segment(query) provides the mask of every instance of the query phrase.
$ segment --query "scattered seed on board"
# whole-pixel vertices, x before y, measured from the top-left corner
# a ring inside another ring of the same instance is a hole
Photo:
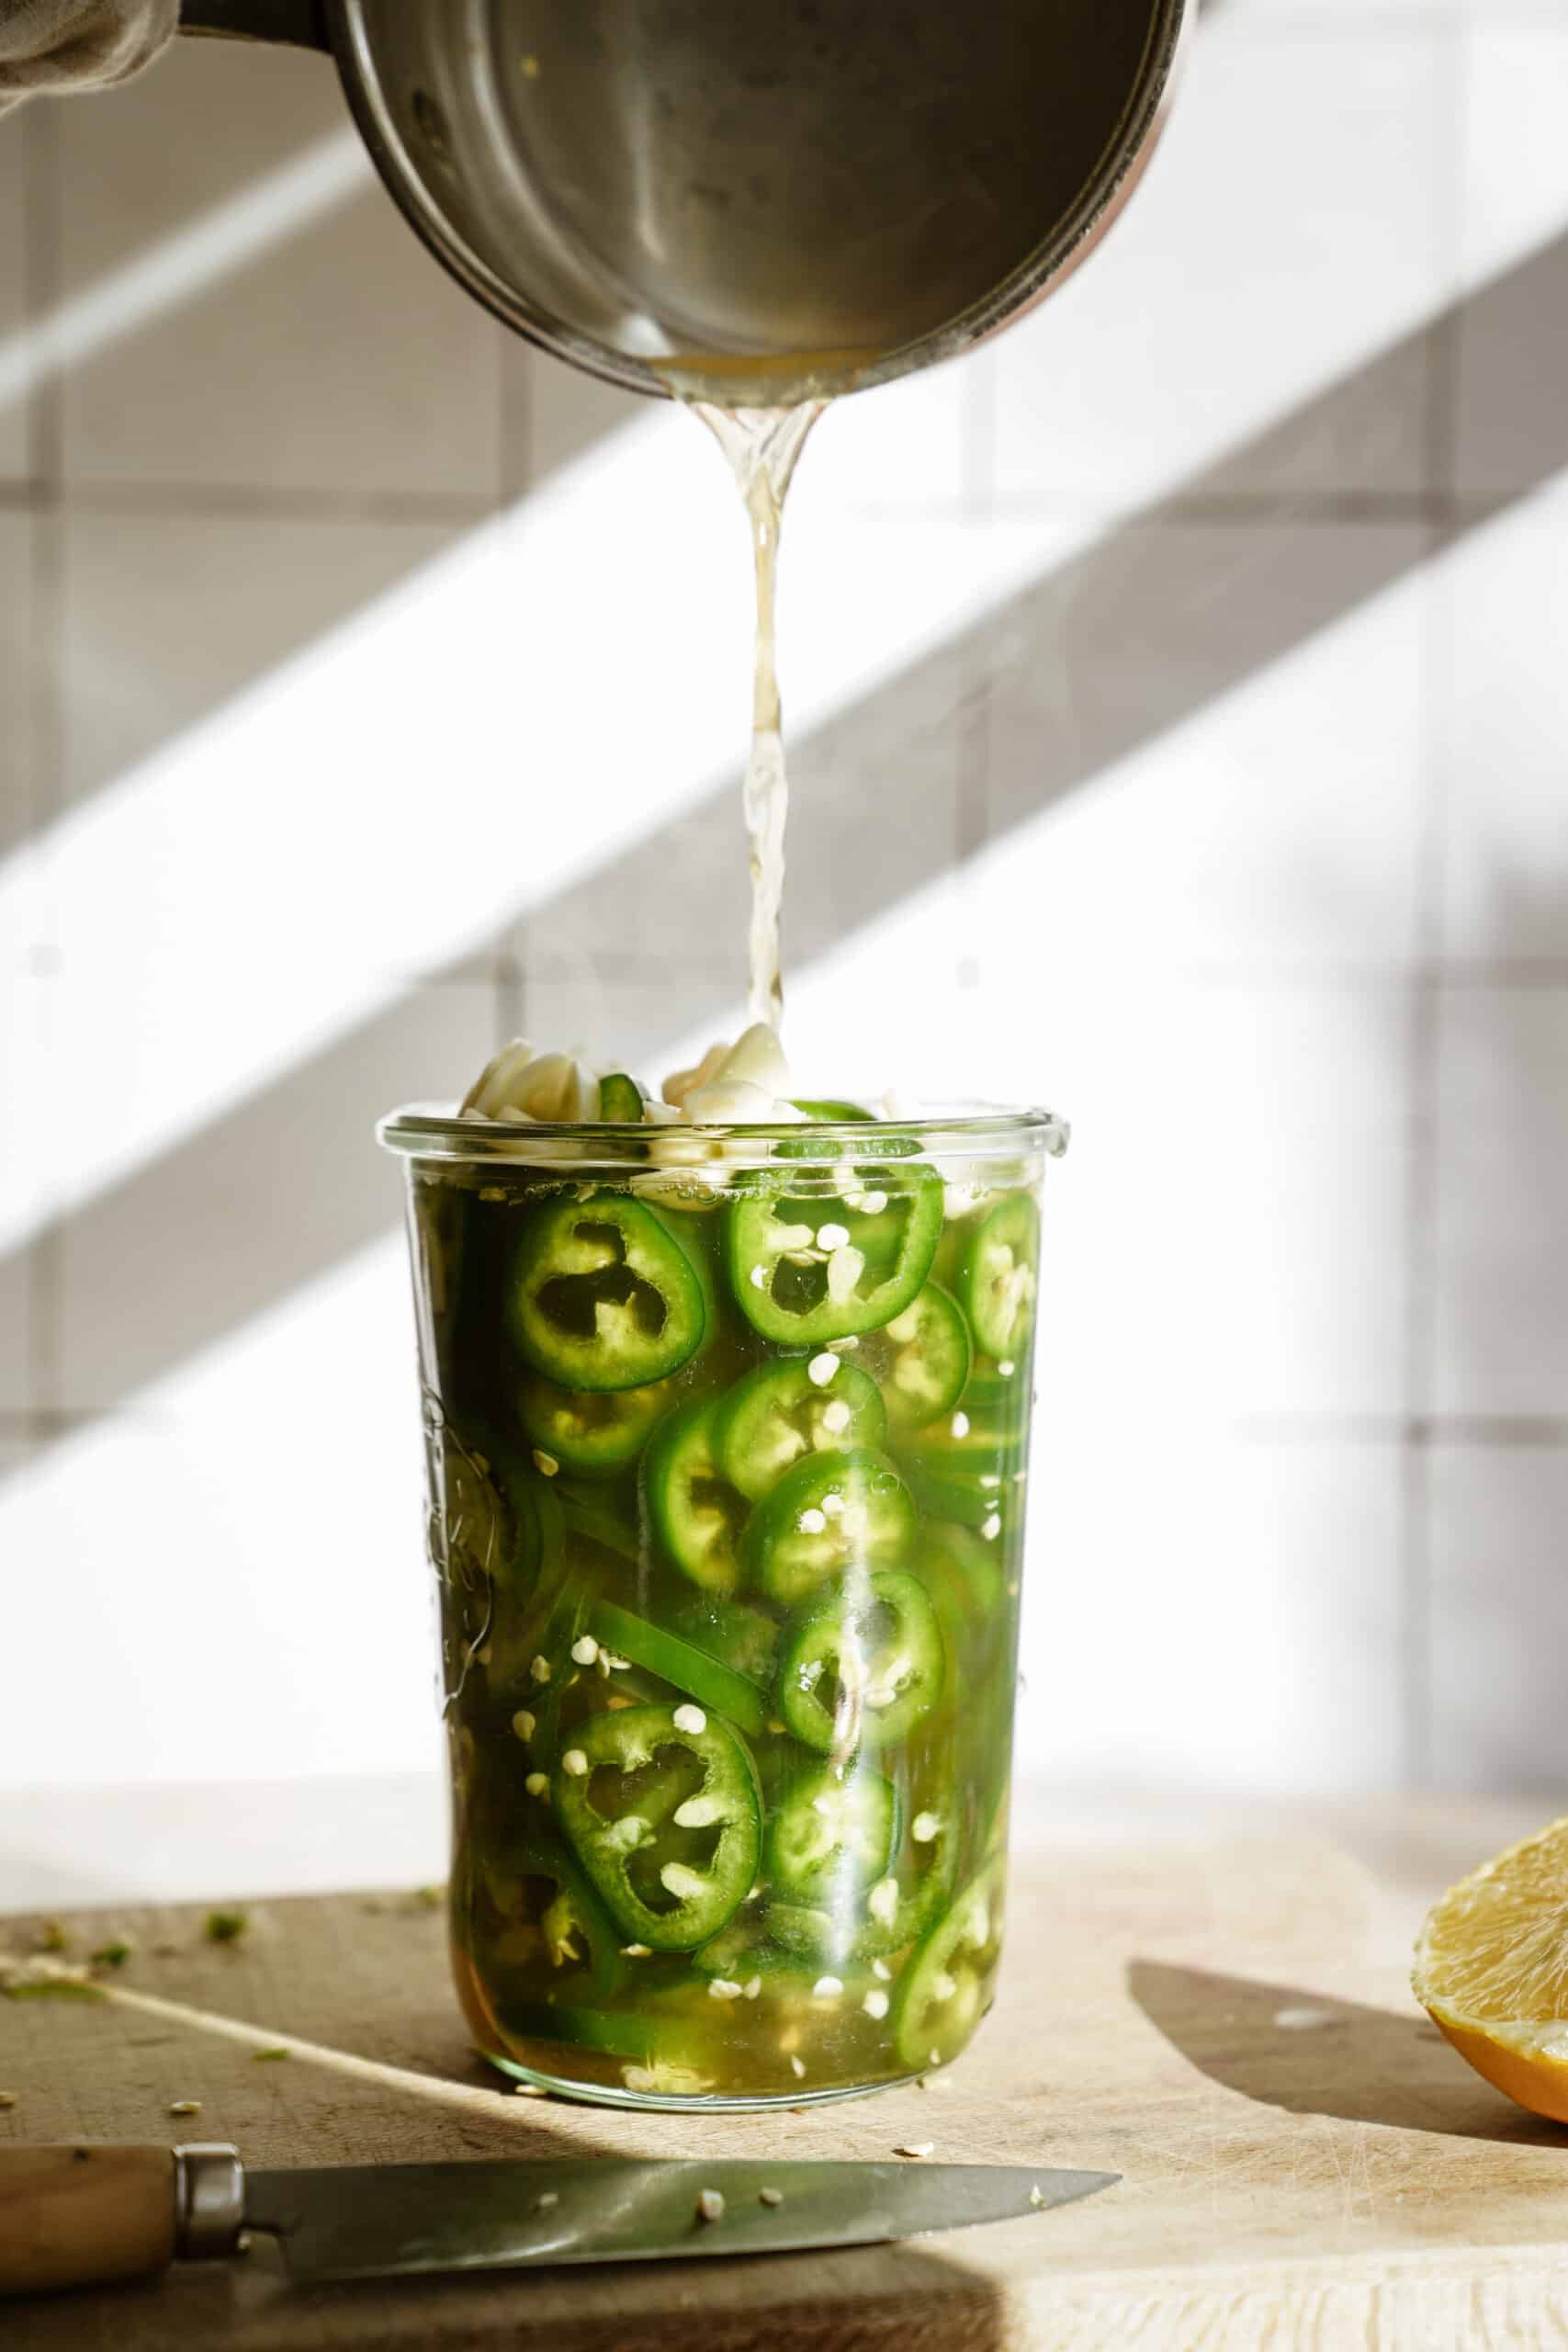
[[[201,2102],[197,2100],[183,2099],[170,2102],[166,2110],[173,2117],[186,2117],[197,2115],[201,2111]]]
[[[765,2206],[775,2208],[782,2206],[784,2199],[784,2193],[775,2188],[764,2187],[758,2193],[758,2201]]]
[[[534,2098],[541,2098],[550,2096],[545,2086],[530,2083],[518,2083],[513,2086],[513,2095]]]
[[[705,2223],[717,2222],[724,2218],[726,2201],[722,2192],[713,2188],[705,2188],[699,2194],[697,2200],[697,2217]]]
[[[934,2142],[923,2141],[901,2144],[895,2147],[894,2154],[905,2158],[919,2159],[931,2156],[934,2150]]]

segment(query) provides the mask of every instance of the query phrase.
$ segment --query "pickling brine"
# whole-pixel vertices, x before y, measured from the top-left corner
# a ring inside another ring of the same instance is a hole
[[[587,2098],[637,2104],[789,2102],[857,2092],[944,2065],[961,2052],[991,2003],[999,1957],[1043,1159],[1060,1133],[1043,1114],[684,1132],[680,1157],[660,1128],[484,1126],[405,1113],[382,1134],[408,1159],[427,1445],[430,1556],[437,1577],[454,1807],[451,1927],[457,1984],[477,2047],[517,2076]]]

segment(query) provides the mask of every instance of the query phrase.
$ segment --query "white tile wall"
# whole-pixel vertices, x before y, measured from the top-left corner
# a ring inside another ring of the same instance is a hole
[[[1073,1779],[1356,1790],[1412,1773],[1481,1789],[1560,1779],[1551,1648],[1568,1421],[1563,1221],[1568,986],[1561,644],[1568,617],[1561,13],[1529,0],[1233,0],[1207,10],[1167,147],[1103,254],[1040,314],[974,360],[830,414],[804,462],[784,545],[784,684],[798,784],[786,917],[791,1044],[814,1084],[1046,1097],[1076,1120],[1073,1152],[1053,1171],[1021,1752]],[[16,360],[25,248],[47,260],[51,140],[0,125],[0,380],[32,383],[36,447],[14,398],[0,417],[0,1653],[57,1653],[68,1591],[72,1713],[40,1682],[0,1708],[0,1780],[212,1779],[424,1767],[433,1750],[413,1376],[395,1170],[368,1132],[394,1099],[453,1092],[506,1029],[597,1044],[656,1079],[739,1016],[744,849],[735,786],[747,707],[745,540],[716,457],[694,427],[513,347],[429,263],[357,158],[329,69],[314,59],[189,43],[134,89],[56,109],[62,275],[37,281],[72,356],[59,379]],[[23,688],[34,655],[46,666],[35,740]]]
[[[479,1069],[496,1045],[494,994],[486,984],[466,981],[421,987],[383,1005],[371,1020],[351,1026],[206,1125],[197,1125],[210,1092],[199,1069],[186,1070],[178,1123],[183,1140],[81,1202],[63,1238],[57,1338],[64,1402],[89,1410],[137,1398],[180,1363],[233,1333],[392,1227],[400,1212],[394,1170],[372,1139],[376,1120],[400,1100],[429,1099],[450,1090],[450,1071]],[[254,1425],[288,1453],[295,1418],[288,1386],[278,1386],[272,1422]],[[156,1065],[156,1042],[143,1041],[143,1069]],[[367,1362],[379,1342],[366,1333]]]
[[[1562,135],[1562,107],[1568,94],[1568,28],[1560,12],[1536,22],[1512,23],[1480,15],[1470,32],[1463,90],[1460,249],[1466,283],[1479,286],[1527,255],[1551,254],[1549,268],[1537,273],[1520,299],[1502,304],[1460,337],[1455,406],[1455,463],[1459,488],[1502,492],[1530,485],[1562,464],[1563,382],[1568,376],[1568,147]]]
[[[500,333],[424,253],[353,151],[335,74],[324,59],[247,44],[184,43],[107,105],[62,107],[63,301],[78,304],[152,258],[197,279],[189,300],[159,289],[156,313],[70,372],[63,402],[65,465],[73,482],[97,485],[189,484],[251,492],[495,494],[500,468]],[[310,213],[292,180],[279,193],[299,198],[302,218],[237,268],[203,277],[192,236],[268,174],[286,174],[313,153],[336,197]],[[351,158],[347,172],[329,169],[337,153]]]
[[[1072,1777],[1149,1787],[1336,1791],[1392,1786],[1403,1769],[1399,1710],[1404,1642],[1398,1589],[1399,1461],[1394,1446],[1257,1446],[1160,1433],[1136,1408],[1063,1430],[1046,1420],[1035,1450],[1018,1750],[1021,1760]]]
[[[25,329],[27,313],[28,218],[25,182],[28,156],[26,128],[13,127],[8,135],[0,135],[0,383],[4,383],[6,357],[14,351]],[[24,481],[29,462],[28,415],[25,403],[0,391],[0,482]]]
[[[1527,1789],[1560,1808],[1568,1755],[1568,1733],[1562,1699],[1561,1662],[1568,1634],[1568,1581],[1563,1577],[1562,1532],[1568,1511],[1568,1448],[1457,1444],[1438,1453],[1431,1464],[1434,1747],[1445,1784],[1462,1790]]]
[[[55,1446],[18,1485],[0,1486],[6,1560],[48,1565],[6,1593],[6,1656],[52,1659],[56,1672],[19,1676],[7,1730],[8,1778],[67,1783],[114,1781],[265,1777],[280,1756],[303,1773],[409,1769],[434,1760],[427,1599],[419,1559],[401,1538],[409,1522],[417,1526],[417,1424],[406,1383],[392,1429],[373,1454],[356,1451],[353,1415],[338,1394],[342,1375],[311,1332],[272,1359],[260,1384],[218,1373],[207,1384],[212,1409],[190,1421],[110,1418]],[[293,1445],[260,1465],[247,1439],[256,1407],[276,1412],[279,1380],[300,1415]],[[389,1290],[399,1271],[389,1251],[378,1257]]]
[[[1316,1425],[1398,1413],[1404,1398],[1406,1271],[1401,1242],[1406,1172],[1403,1002],[1393,989],[1214,989],[1147,979],[1114,991],[1099,980],[1068,1003],[1024,998],[1021,1019],[1037,1028],[1054,1091],[1075,1122],[1075,1143],[1055,1182],[1053,1282],[1058,1303],[1058,1340],[1042,1383],[1043,1410],[1066,1419],[1068,1448],[1089,1441],[1098,1421],[1153,1430],[1173,1426],[1197,1442],[1216,1430],[1300,1417]],[[1017,1029],[987,1057],[987,1091],[1000,1094],[1021,1043]],[[975,995],[979,1022],[999,1001],[984,981]]]
[[[65,529],[63,659],[73,684],[64,726],[64,781],[68,794],[83,794],[124,775],[328,632],[335,630],[438,556],[457,536],[455,526],[379,518],[184,513],[158,516],[90,512],[70,514]],[[215,762],[209,789],[222,795],[224,768]]]
[[[1439,1412],[1568,1418],[1568,1259],[1559,1245],[1568,1174],[1568,986],[1509,988],[1483,984],[1450,988],[1442,998],[1438,1101],[1440,1143],[1435,1247],[1433,1398]]]
[[[0,512],[0,867],[11,875],[6,920],[0,923],[0,1437],[8,1416],[27,1416],[33,1405],[37,1368],[33,1266],[28,1252],[9,1246],[37,1227],[46,1208],[46,1159],[35,1117],[45,1053],[50,991],[45,978],[52,930],[42,865],[36,847],[34,792],[38,778],[32,693],[35,639],[32,560],[35,522],[26,512]]]
[[[1222,9],[1195,44],[1187,83],[1142,191],[1092,263],[994,351],[995,480],[999,492],[1088,496],[1127,506],[1169,492],[1210,466],[1225,492],[1418,490],[1422,481],[1426,377],[1422,353],[1379,373],[1370,390],[1248,454],[1245,446],[1341,374],[1353,371],[1427,318],[1446,292],[1439,195],[1452,153],[1438,143],[1443,124],[1437,32],[1414,38]]]
[[[1524,976],[1558,963],[1568,977],[1568,792],[1564,788],[1568,684],[1561,651],[1568,637],[1568,485],[1559,481],[1464,537],[1435,572],[1441,662],[1436,691],[1444,777],[1443,919],[1446,951],[1460,962]]]
[[[1122,532],[1081,560],[1070,594],[1025,605],[996,671],[988,709],[990,809],[998,838],[973,875],[971,917],[988,965],[1018,985],[1027,971],[1061,991],[1140,967],[1259,976],[1401,967],[1414,952],[1427,761],[1421,534],[1412,526],[1175,522]],[[1321,614],[1348,612],[1320,629]]]
[[[0,1434],[6,1415],[26,1416],[34,1404],[35,1352],[39,1338],[34,1320],[34,1277],[30,1252],[18,1242],[39,1224],[49,1205],[47,1157],[37,1141],[33,1107],[39,1100],[50,1004],[50,989],[36,969],[36,947],[24,936],[0,939],[0,1101],[6,1108],[0,1137]]]
[[[33,714],[31,705],[32,668],[35,641],[32,568],[34,524],[26,511],[0,511],[0,709],[5,720],[0,726],[0,857],[28,830],[35,773]]]

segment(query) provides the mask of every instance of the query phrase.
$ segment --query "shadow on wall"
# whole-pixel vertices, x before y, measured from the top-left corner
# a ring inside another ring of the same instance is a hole
[[[795,765],[790,953],[814,958],[952,868],[967,739],[981,710],[1009,717],[1032,756],[994,784],[985,828],[993,840],[1028,820],[1393,583],[1417,560],[1418,534],[1315,532],[1313,562],[1302,562],[1293,534],[1212,533],[1203,574],[1161,525],[1224,498],[1238,463],[1251,481],[1348,411],[1360,420],[1382,400],[1407,399],[1412,352],[1438,334],[1506,344],[1521,321],[1568,296],[1567,238],[1346,377],[1262,435],[1020,594],[1008,606],[893,679],[801,746]],[[74,1296],[92,1302],[91,1354],[101,1404],[123,1399],[389,1228],[393,1190],[369,1135],[389,1104],[425,1091],[441,1096],[486,1040],[455,1042],[438,989],[411,993],[47,1231],[37,1248],[69,1250]],[[581,944],[626,936],[628,909],[669,904],[672,833],[658,834],[604,865],[529,920],[525,973],[581,967]],[[650,984],[627,991],[627,1029],[616,1041],[633,1067],[655,1062],[666,1039],[716,1017],[739,996],[739,967],[694,972],[686,959],[677,999]],[[680,829],[685,843],[721,863],[741,857],[735,786],[728,784]],[[1122,651],[1114,673],[1086,659],[1077,666],[1095,683],[1045,725],[1040,696],[1108,636]],[[1517,489],[1495,503],[1504,507],[1568,463],[1568,406]],[[0,1298],[17,1290],[26,1270],[0,1259]],[[1454,514],[1445,529],[1452,540],[1483,518],[1481,508]],[[312,1204],[308,1219],[278,1207],[301,1199]],[[896,791],[902,821],[885,820]],[[510,931],[491,952],[512,952]]]
[[[374,173],[327,58],[256,43],[183,40],[125,87],[61,102],[32,101],[0,125],[0,474],[16,475],[33,537],[38,653],[62,672],[70,690],[51,715],[51,679],[40,673],[39,758],[10,715],[0,733],[0,851],[133,764],[402,579],[643,405],[540,364],[446,277],[418,243]]]

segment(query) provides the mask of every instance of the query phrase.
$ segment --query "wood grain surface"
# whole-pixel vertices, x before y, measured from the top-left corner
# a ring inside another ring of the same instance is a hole
[[[929,2086],[782,2116],[638,2117],[512,2096],[468,2052],[446,1982],[441,1918],[405,1894],[262,1902],[237,1947],[207,1943],[199,1909],[65,1915],[60,1923],[78,1953],[121,1934],[136,1947],[99,1999],[0,2001],[0,2144],[69,2138],[231,2139],[254,2164],[363,2162],[567,2153],[886,2156],[900,2142],[931,2139],[938,2157],[1108,2167],[1125,2176],[1121,2187],[1062,2211],[914,2245],[755,2261],[293,2290],[264,2243],[243,2263],[189,2268],[158,2283],[10,2303],[0,2319],[5,2352],[324,2351],[382,2346],[479,2352],[536,2341],[556,2352],[1069,2352],[1386,2347],[1568,2345],[1568,2133],[1519,2113],[1468,2072],[1409,2001],[1408,1949],[1426,1901],[1518,1824],[1427,1810],[1360,1807],[1316,1827],[1297,1809],[1238,1826],[1080,1822],[1017,1853],[1003,1995],[970,2054]],[[0,1920],[0,1949],[26,1950],[41,1922]]]

